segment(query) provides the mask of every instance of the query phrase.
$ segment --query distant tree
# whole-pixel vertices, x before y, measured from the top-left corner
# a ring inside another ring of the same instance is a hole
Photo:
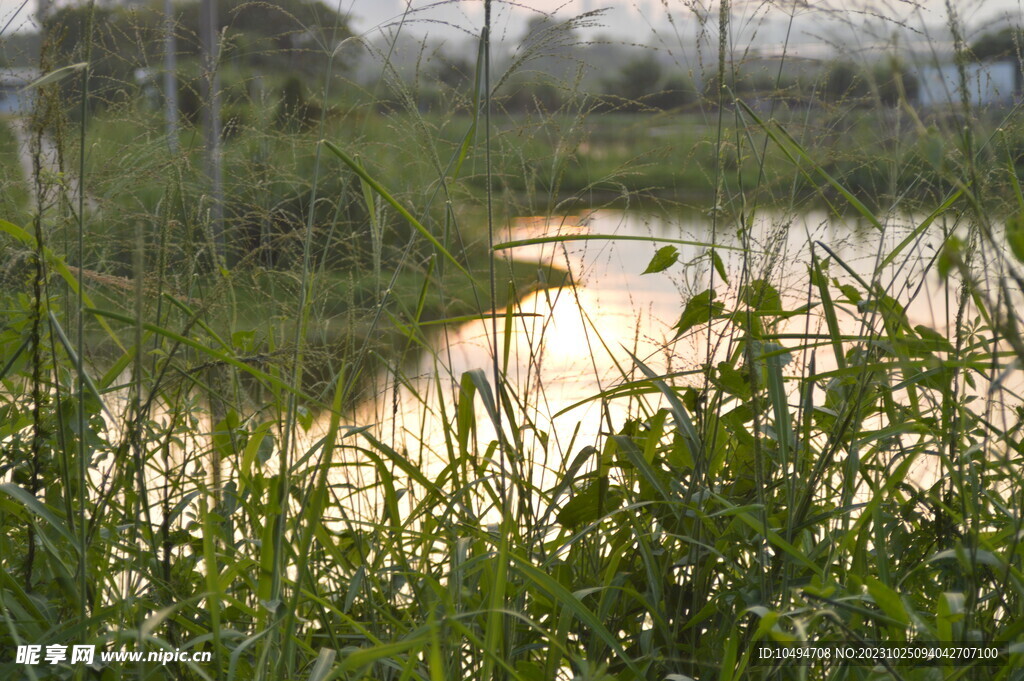
[[[743,69],[743,75],[736,84],[737,92],[761,96],[772,96],[794,85],[796,79],[791,75],[784,72],[780,74],[776,62],[768,65],[763,64]]]
[[[646,101],[653,107],[667,111],[682,108],[693,104],[697,99],[696,89],[692,81],[682,73],[673,73],[664,79],[664,81],[653,94],[648,97]]]
[[[876,65],[873,75],[876,84],[878,96],[883,104],[893,106],[899,102],[901,87],[906,98],[911,101],[916,100],[919,84],[917,78],[913,73],[909,72],[903,63],[895,58]]]
[[[441,84],[453,90],[463,90],[471,85],[475,75],[476,65],[466,57],[441,53],[436,59],[432,60],[430,71],[431,75]]]
[[[717,70],[706,75],[701,90],[702,96],[707,104],[714,106],[718,104],[720,95],[724,94],[726,99],[733,96],[752,92],[756,89],[749,72],[735,72],[729,69],[725,74],[726,80],[724,93],[720,84],[719,74]]]
[[[838,61],[832,63],[828,68],[821,89],[821,99],[828,102],[838,102],[844,100],[865,98],[870,92],[870,88],[860,68],[852,62],[844,61]]]
[[[528,55],[540,52],[549,55],[565,55],[580,42],[579,35],[573,20],[561,22],[548,15],[542,14],[534,16],[529,20],[519,45],[519,54]]]
[[[550,80],[541,78],[528,78],[526,76],[510,79],[502,90],[502,105],[506,111],[520,113],[536,111],[543,112],[548,112],[556,110],[562,106],[563,100],[562,92]]]
[[[617,72],[606,78],[602,82],[604,93],[639,106],[644,98],[656,93],[662,78],[662,67],[652,54],[628,60]]]
[[[31,67],[38,66],[41,46],[41,35],[37,32],[19,32],[6,34],[0,46],[2,53],[2,62],[4,67]]]
[[[551,18],[547,15],[536,15],[529,19],[520,42],[520,51],[526,52],[532,47],[543,43],[545,33],[550,30],[553,22]]]
[[[273,3],[225,0],[218,3],[217,31],[224,39],[223,60],[239,67],[291,74],[313,74],[326,66],[325,52],[351,34],[347,17],[318,2],[299,0],[277,0]],[[109,6],[104,4],[94,8],[90,89],[101,98],[130,94],[138,85],[135,80],[137,70],[162,61],[163,31],[161,14],[136,7]],[[89,22],[90,7],[83,5],[61,7],[47,17],[43,25],[43,33],[56,50],[55,62],[69,64],[84,60],[86,51],[84,31]],[[199,2],[191,0],[177,6],[179,61],[182,71],[195,70],[194,64],[199,54]],[[335,60],[331,68],[344,71],[346,65]],[[70,83],[64,86],[70,91],[75,86]]]
[[[144,55],[132,38],[138,36],[140,44],[159,43],[157,23],[139,17],[129,31],[128,14],[122,9],[97,5],[95,11],[91,44],[90,85],[93,106],[103,100],[112,100],[137,90],[134,80],[135,70],[145,63],[147,56],[156,59],[156,54]],[[86,61],[86,38],[84,34],[88,21],[89,8],[82,6],[65,6],[48,15],[43,27],[45,38],[54,51],[53,60],[60,65]],[[61,85],[66,99],[71,99],[80,79],[68,78]]]
[[[579,53],[580,39],[576,19],[561,21],[547,15],[538,15],[530,19],[517,49],[512,56],[512,70],[526,69],[542,73],[556,80],[567,81],[573,79],[581,63],[581,57]]]
[[[314,124],[320,116],[321,109],[309,102],[306,93],[306,89],[301,79],[294,75],[288,77],[283,85],[276,115],[276,122],[279,127],[286,129],[300,129],[308,127]]]
[[[1015,88],[1019,92],[1024,84],[1024,39],[1024,29],[1017,27],[1007,27],[998,31],[985,33],[971,45],[970,50],[972,57],[979,61],[1011,61],[1017,64]]]
[[[1024,31],[1016,27],[1007,27],[995,32],[988,32],[979,37],[970,47],[971,56],[978,61],[995,60],[1019,60],[1021,54],[1024,49]]]
[[[272,3],[247,0],[220,0],[217,5],[217,29],[226,39],[223,60],[275,69],[299,70],[310,74],[324,67],[324,52],[351,35],[347,16],[339,13],[319,1],[295,0],[276,0]],[[185,35],[199,35],[199,2],[191,1],[179,6],[181,31]],[[342,70],[346,65],[335,60],[334,67]],[[191,46],[184,44],[181,49],[189,50]]]

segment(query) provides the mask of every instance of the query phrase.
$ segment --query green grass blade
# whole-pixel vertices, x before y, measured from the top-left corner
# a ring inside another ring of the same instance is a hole
[[[68,267],[63,258],[53,253],[51,249],[44,246],[43,253],[48,264],[53,267],[76,295],[80,293],[86,306],[90,307],[94,306],[92,300],[81,288],[81,284]],[[33,250],[38,249],[35,237],[22,228],[5,220],[0,220],[0,232],[6,232]],[[98,322],[121,351],[127,352],[127,350],[105,320],[101,319]]]
[[[497,251],[516,248],[524,246],[551,243],[563,243],[577,241],[640,241],[652,243],[666,243],[724,250],[731,250],[742,251],[743,247],[722,245],[718,245],[707,242],[650,236],[603,234],[569,234],[563,235],[530,238],[499,243],[494,245],[493,250]]]
[[[797,161],[797,156],[811,166],[824,180],[841,194],[851,206],[875,228],[879,231],[885,231],[883,226],[873,212],[830,174],[778,123],[773,126],[762,120],[754,110],[741,100],[737,100],[739,105],[778,146],[795,167],[799,168],[804,175],[813,182],[811,178]]]
[[[811,255],[812,261],[809,272],[812,284],[816,285],[822,305],[822,310],[828,329],[837,367],[841,370],[846,368],[846,359],[843,347],[843,341],[835,306],[831,296],[828,278],[822,270],[820,261],[812,249]]]
[[[78,541],[70,529],[57,515],[53,510],[28,491],[13,483],[2,483],[0,487],[0,492],[2,492],[21,505],[28,511],[44,520],[66,541],[69,548],[78,548]]]
[[[689,413],[673,389],[666,384],[662,377],[651,370],[644,362],[627,350],[627,353],[655,387],[665,396],[676,419],[677,425],[682,431],[684,439],[691,452],[696,469],[700,473],[706,472],[703,443]]]
[[[308,681],[325,681],[331,673],[331,669],[337,654],[336,650],[326,648],[321,650],[308,677]]]
[[[937,208],[930,214],[895,247],[880,262],[877,268],[879,271],[892,263],[897,256],[910,244],[917,239],[933,224],[936,219],[949,210],[963,194],[964,190],[960,188],[949,197]]]
[[[114,416],[110,411],[102,397],[98,388],[92,378],[86,370],[81,360],[78,356],[73,345],[66,335],[58,320],[51,310],[48,312],[52,327],[65,350],[68,354],[77,373],[84,382],[89,391],[99,403],[103,411],[110,420],[112,424],[115,420]]]
[[[509,559],[523,576],[547,592],[561,605],[571,612],[578,620],[582,622],[608,646],[638,678],[645,678],[642,668],[628,655],[619,642],[601,621],[577,597],[551,576],[537,568],[529,561],[513,553],[509,553]]]
[[[143,322],[142,327],[146,330],[162,336],[194,349],[214,360],[234,367],[264,382],[268,385],[293,394],[311,404],[318,404],[318,400],[293,387],[289,383],[251,366],[236,358],[213,349],[199,342],[170,330],[149,322]],[[130,324],[135,323],[135,318],[118,312],[89,307],[85,311],[99,317],[103,317]]]
[[[468,271],[454,257],[430,232],[381,185],[354,160],[338,147],[329,141],[324,140],[323,144],[340,159],[357,175],[389,204],[417,231],[433,245],[444,258],[450,262],[461,272],[467,276],[470,276]]]

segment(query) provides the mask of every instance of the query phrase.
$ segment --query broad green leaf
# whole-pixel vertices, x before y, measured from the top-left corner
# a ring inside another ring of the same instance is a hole
[[[952,234],[946,241],[941,250],[937,262],[937,269],[941,277],[945,279],[949,276],[950,272],[957,269],[963,264],[962,253],[964,249],[964,242],[958,237]]]
[[[720,362],[718,367],[716,384],[727,393],[744,399],[750,397],[751,391],[750,381],[744,373],[736,369],[727,362]]]
[[[681,336],[694,327],[709,322],[715,317],[721,314],[725,306],[719,302],[712,302],[715,295],[714,289],[709,289],[692,297],[687,303],[679,321],[676,326],[677,330],[676,337]]]
[[[779,613],[769,609],[764,606],[752,606],[746,611],[758,615],[758,626],[753,635],[752,640],[757,641],[763,640],[776,626],[780,617]]]
[[[564,505],[556,517],[557,522],[565,527],[574,528],[589,524],[598,520],[610,511],[619,507],[622,497],[621,491],[613,488],[609,490],[606,478],[591,482]]]
[[[890,618],[904,627],[909,626],[910,619],[902,600],[897,592],[874,577],[869,576],[864,579],[869,593],[877,606]]]
[[[213,445],[219,452],[222,457],[230,457],[244,440],[247,434],[239,430],[241,425],[239,417],[235,410],[229,409],[224,418],[215,425],[212,432]]]
[[[812,263],[809,269],[812,283],[817,287],[822,305],[822,309],[829,332],[835,359],[839,368],[845,368],[846,364],[838,318],[828,285],[828,280],[821,262],[812,249]]]
[[[647,482],[657,493],[656,500],[669,500],[673,497],[666,485],[667,481],[662,479],[657,470],[644,459],[643,455],[631,438],[623,436],[616,435],[612,437],[640,473],[643,481]]]
[[[680,432],[695,462],[695,466],[703,468],[704,460],[704,449],[702,440],[692,421],[690,415],[679,398],[678,394],[664,382],[664,377],[656,374],[646,364],[633,354],[627,351],[633,361],[650,380],[653,385],[663,394],[668,401],[676,421],[676,425]]]
[[[939,640],[946,641],[954,641],[953,625],[963,620],[965,616],[965,601],[964,594],[960,592],[944,592],[937,601],[937,616],[936,621]]]
[[[789,450],[795,443],[782,370],[783,367],[792,361],[792,356],[782,345],[775,343],[758,343],[761,352],[765,362],[765,377],[769,396],[775,419],[775,427],[783,463],[789,463]]]
[[[975,550],[970,553],[970,560],[965,559],[966,554],[961,547],[957,548],[944,550],[937,553],[928,558],[926,562],[931,563],[946,560],[955,560],[960,561],[961,565],[966,567],[971,565],[971,563],[975,563],[995,568],[1001,568],[1005,567],[1004,563],[991,552],[984,550]]]
[[[741,300],[750,307],[758,311],[782,311],[781,298],[777,289],[767,281],[758,278],[742,288],[740,294]]]
[[[835,284],[846,297],[848,301],[856,304],[861,302],[863,298],[857,288],[848,284],[840,284],[837,280],[833,280]]]
[[[778,343],[772,342],[767,342],[751,341],[751,348],[755,356],[759,359],[764,359],[768,366],[772,367],[776,366],[780,368],[789,364],[793,361],[793,355],[786,347]]]
[[[890,338],[889,341],[898,352],[913,357],[934,357],[935,352],[953,353],[954,349],[951,343],[941,334],[923,325],[918,325],[913,328],[921,337],[915,337],[911,335]]]
[[[469,451],[469,441],[475,425],[475,418],[474,399],[476,392],[476,387],[472,377],[468,372],[464,372],[461,378],[459,398],[456,409],[456,431],[460,454],[465,457]]]
[[[662,272],[670,267],[678,261],[679,254],[678,249],[674,246],[669,245],[658,249],[646,268],[642,273],[643,274]]]
[[[256,337],[255,331],[251,330],[242,330],[234,332],[231,336],[233,347],[240,351],[250,353],[256,352],[257,348]]]

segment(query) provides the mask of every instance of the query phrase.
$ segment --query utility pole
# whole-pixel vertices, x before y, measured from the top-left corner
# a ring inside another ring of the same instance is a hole
[[[178,99],[176,70],[177,54],[176,39],[172,0],[164,0],[165,50],[164,59],[165,65],[164,82],[166,131],[170,152],[174,155],[178,150]]]
[[[223,218],[224,214],[221,142],[219,76],[218,72],[219,48],[216,15],[216,0],[202,0],[200,10],[200,28],[203,57],[204,79],[203,93],[206,104],[204,111],[204,123],[206,154],[206,172],[210,182],[211,196],[210,226],[215,253],[215,266],[222,266],[225,253],[225,246]]]

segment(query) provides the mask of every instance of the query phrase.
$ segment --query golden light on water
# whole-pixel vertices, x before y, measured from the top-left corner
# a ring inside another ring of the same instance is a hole
[[[397,398],[392,393],[361,411],[363,422],[375,422],[382,436],[394,436],[393,446],[434,471],[442,470],[448,458],[443,434],[451,425],[459,398],[459,383],[465,373],[479,371],[493,391],[493,355],[498,352],[500,374],[517,397],[513,418],[500,414],[508,440],[513,426],[528,424],[522,444],[544,450],[544,467],[556,468],[583,446],[594,444],[637,414],[638,399],[647,405],[638,413],[651,413],[663,405],[658,394],[615,396],[615,389],[643,378],[631,354],[659,373],[694,373],[671,380],[677,385],[697,384],[702,364],[724,362],[738,338],[714,338],[728,323],[720,320],[709,337],[705,326],[676,339],[675,326],[688,300],[713,282],[726,310],[737,306],[741,268],[752,267],[778,287],[786,310],[807,304],[806,279],[812,241],[821,242],[864,278],[890,276],[901,288],[876,280],[896,298],[906,302],[907,323],[948,332],[947,287],[926,265],[936,246],[926,240],[913,245],[911,257],[879,271],[878,254],[903,239],[914,222],[911,218],[891,218],[892,229],[883,235],[820,213],[763,215],[751,231],[755,262],[741,262],[734,230],[721,224],[713,235],[729,276],[728,284],[714,271],[705,244],[712,242],[712,229],[705,216],[666,218],[636,213],[604,211],[552,220],[532,217],[516,220],[502,238],[511,241],[543,238],[562,239],[517,247],[512,254],[518,260],[565,268],[571,275],[566,286],[533,292],[517,302],[510,321],[500,311],[495,339],[490,319],[473,321],[449,329],[412,369],[403,371]],[[798,376],[806,376],[812,355],[819,374],[835,369],[831,348],[792,348],[792,361],[784,368],[791,409],[799,409]],[[812,311],[779,323],[778,334],[829,334],[812,295]],[[871,336],[870,317],[849,302],[838,305],[842,334],[864,338]],[[691,241],[680,245],[678,263],[658,274],[641,275],[658,248],[674,241]],[[498,436],[492,418],[478,405],[475,443],[480,452]],[[910,478],[923,486],[934,482],[940,473],[931,461],[920,460]],[[833,261],[828,275],[844,283],[852,279]],[[779,340],[786,348],[799,341]],[[608,239],[582,240],[602,234]],[[816,246],[820,260],[828,255]],[[380,382],[394,387],[390,377]]]

